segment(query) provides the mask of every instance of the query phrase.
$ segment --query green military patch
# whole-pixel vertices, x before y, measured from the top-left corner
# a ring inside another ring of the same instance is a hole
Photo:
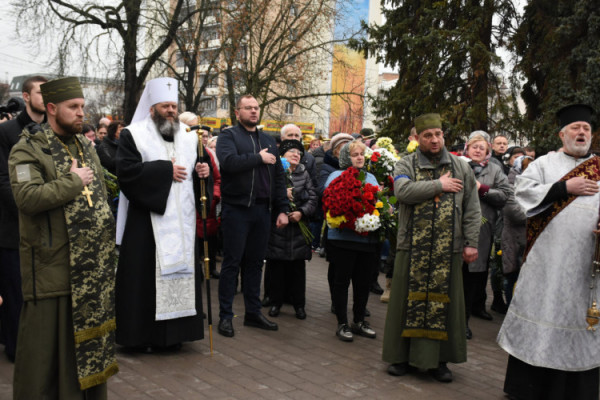
[[[440,340],[448,340],[446,323],[448,314],[450,273],[452,264],[454,208],[454,193],[443,193],[430,200],[415,205],[409,227],[411,236],[410,259],[410,266],[407,307],[407,319],[405,328],[402,333],[402,337],[422,337]],[[431,181],[452,170],[451,164],[438,169],[422,169],[417,167],[415,157],[415,181]]]

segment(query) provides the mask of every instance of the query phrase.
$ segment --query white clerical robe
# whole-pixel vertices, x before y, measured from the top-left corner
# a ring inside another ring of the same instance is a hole
[[[600,366],[600,328],[595,332],[587,330],[586,311],[590,304],[590,280],[595,238],[593,231],[598,223],[600,193],[592,196],[579,196],[556,216],[542,232],[531,249],[521,270],[510,307],[505,318],[497,339],[500,346],[511,355],[531,365],[567,371],[582,371]],[[526,211],[528,218],[546,209],[539,206],[554,183],[586,159],[576,159],[563,153],[552,153],[535,160],[516,181],[516,199]]]

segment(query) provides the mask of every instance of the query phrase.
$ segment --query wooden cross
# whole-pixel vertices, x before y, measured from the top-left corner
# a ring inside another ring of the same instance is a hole
[[[87,197],[88,203],[90,207],[93,207],[93,203],[90,195],[94,193],[88,189],[87,185],[84,185],[84,189],[82,192],[83,195]]]

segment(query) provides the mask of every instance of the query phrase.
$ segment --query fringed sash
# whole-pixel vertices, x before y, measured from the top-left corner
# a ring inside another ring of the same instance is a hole
[[[402,337],[419,337],[440,340],[448,340],[447,325],[448,308],[450,300],[449,295],[450,275],[452,263],[453,238],[454,232],[454,193],[443,193],[433,199],[416,205],[413,211],[410,230],[411,234],[410,263],[406,325],[402,333]],[[415,181],[431,181],[453,169],[451,164],[445,165],[438,169],[426,169],[416,168],[416,156],[414,168],[416,172]]]
[[[114,220],[109,206],[106,200],[106,191],[102,185],[103,175],[102,170],[94,160],[89,144],[80,134],[73,139],[78,140],[83,151],[85,164],[94,171],[94,179],[88,187],[91,191],[93,206],[89,206],[87,198],[81,194],[63,206],[69,241],[72,313],[78,378],[81,390],[106,382],[108,378],[118,372],[118,368],[115,353],[115,319],[114,296],[116,260],[114,237]],[[56,175],[59,179],[70,172],[72,162],[71,158],[51,129],[46,124],[44,131],[46,135],[56,170]],[[83,165],[77,152],[70,151],[78,159],[79,165]]]
[[[558,214],[578,197],[575,195],[569,195],[567,199],[555,202],[549,207],[538,214],[527,219],[527,242],[523,259],[524,262],[538,237],[551,221]],[[594,181],[600,181],[600,157],[594,156],[580,164],[560,179],[558,182],[562,182],[574,177],[581,176]]]

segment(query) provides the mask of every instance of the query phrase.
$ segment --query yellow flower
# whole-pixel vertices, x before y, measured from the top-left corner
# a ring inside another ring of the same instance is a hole
[[[377,208],[381,208],[383,207],[383,203],[381,201],[377,201],[379,202],[376,202],[375,207]]]
[[[498,250],[497,253],[498,256],[502,256],[502,250]]]
[[[417,148],[419,144],[418,145],[418,141],[413,141],[415,140],[411,141],[407,147],[407,152],[411,153],[415,151]]]
[[[380,215],[379,211],[375,209],[372,214],[373,215],[378,216]]]
[[[344,215],[339,216],[337,217],[333,217],[330,215],[330,211],[327,211],[326,217],[327,223],[331,228],[338,228],[341,224],[342,223],[347,222],[347,221]]]

